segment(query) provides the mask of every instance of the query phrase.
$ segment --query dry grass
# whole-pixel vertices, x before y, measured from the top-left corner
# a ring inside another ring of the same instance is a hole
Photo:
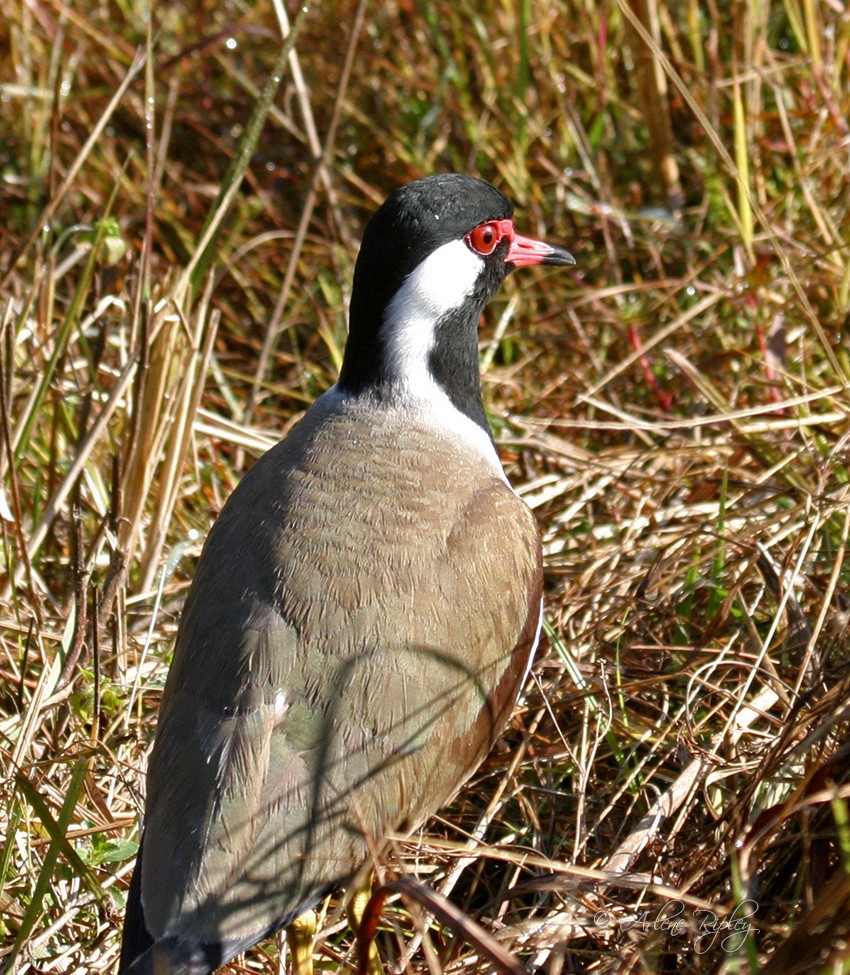
[[[0,240],[0,443],[3,613],[0,622],[0,937],[4,962],[23,974],[113,970],[152,727],[177,616],[202,536],[243,471],[335,377],[344,340],[348,283],[362,221],[392,186],[436,169],[479,172],[522,201],[521,223],[575,251],[580,272],[512,279],[481,332],[488,404],[511,477],[538,514],[546,545],[550,637],[505,740],[451,810],[397,850],[391,865],[442,892],[524,964],[550,972],[833,972],[850,970],[850,813],[848,604],[850,303],[850,24],[843,3],[601,4],[451,3],[328,5],[309,11],[278,89],[270,82],[281,49],[282,11],[272,4],[160,4],[149,26],[141,5],[10,0],[0,31],[0,152],[4,185]],[[485,971],[480,949],[407,901],[389,905],[384,924],[401,935],[408,970]],[[322,951],[330,969],[348,948],[342,925],[327,923]],[[232,971],[274,970],[259,949]]]

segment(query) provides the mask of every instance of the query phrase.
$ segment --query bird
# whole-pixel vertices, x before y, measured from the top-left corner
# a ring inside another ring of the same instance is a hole
[[[330,892],[346,885],[384,850],[388,833],[411,832],[453,798],[482,762],[506,724],[531,665],[542,619],[542,545],[535,517],[507,480],[482,403],[477,334],[483,309],[512,271],[523,266],[576,264],[568,250],[516,232],[511,200],[491,183],[465,174],[441,173],[400,185],[376,211],[363,232],[351,289],[348,337],[337,382],[317,399],[292,431],[253,465],[227,500],[206,538],[181,617],[149,762],[141,842],[128,896],[119,971],[123,974],[206,975],[282,927],[291,931]]]

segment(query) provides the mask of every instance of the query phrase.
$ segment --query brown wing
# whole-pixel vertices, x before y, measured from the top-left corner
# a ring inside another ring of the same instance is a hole
[[[155,938],[171,935],[212,943],[258,936],[290,920],[355,870],[393,827],[415,825],[450,798],[487,753],[515,700],[537,630],[541,582],[539,538],[531,513],[487,463],[424,431],[383,431],[380,458],[367,456],[342,420],[311,429],[309,422],[255,466],[229,502],[208,539],[182,621],[151,764],[142,881],[146,922]]]

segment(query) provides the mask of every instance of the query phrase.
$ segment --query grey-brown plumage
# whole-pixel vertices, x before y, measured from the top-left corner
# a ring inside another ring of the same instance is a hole
[[[393,346],[398,329],[382,311],[380,355],[389,363],[370,384],[345,379],[317,401],[291,435],[257,462],[230,498],[207,540],[182,617],[150,764],[143,844],[129,901],[121,971],[204,974],[299,915],[379,852],[389,831],[414,828],[455,794],[490,749],[515,702],[536,638],[540,617],[541,561],[539,536],[532,514],[507,483],[485,426],[433,378],[440,367],[419,370],[406,343]],[[468,360],[480,309],[510,269],[510,243],[497,255],[473,256],[493,280],[472,299],[462,291],[431,315],[429,349],[440,348],[440,327],[458,329],[456,355]],[[478,181],[456,176],[466,193],[486,186],[485,205],[459,228],[448,227],[447,247],[485,220],[505,220],[511,211],[501,194]],[[404,316],[411,317],[411,270],[395,285]],[[436,248],[424,229],[423,261],[409,259],[416,270]],[[552,248],[552,263],[568,263],[566,252]],[[368,229],[358,267],[371,256]],[[474,261],[467,274],[478,280]]]

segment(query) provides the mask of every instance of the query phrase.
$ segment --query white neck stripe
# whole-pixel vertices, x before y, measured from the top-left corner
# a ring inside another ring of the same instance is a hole
[[[437,323],[447,314],[463,305],[472,293],[485,263],[460,239],[438,247],[410,273],[388,305],[380,330],[386,365],[385,371],[399,408],[409,413],[411,421],[422,423],[486,457],[499,477],[506,480],[498,455],[487,432],[455,406],[446,392],[436,381],[429,368],[429,356],[434,346]]]
[[[387,371],[391,380],[404,382],[414,388],[425,387],[434,383],[428,368],[428,358],[435,341],[435,331],[438,320],[453,310],[460,308],[472,293],[485,264],[461,239],[444,244],[422,261],[407,277],[387,307],[380,332],[387,359]]]

